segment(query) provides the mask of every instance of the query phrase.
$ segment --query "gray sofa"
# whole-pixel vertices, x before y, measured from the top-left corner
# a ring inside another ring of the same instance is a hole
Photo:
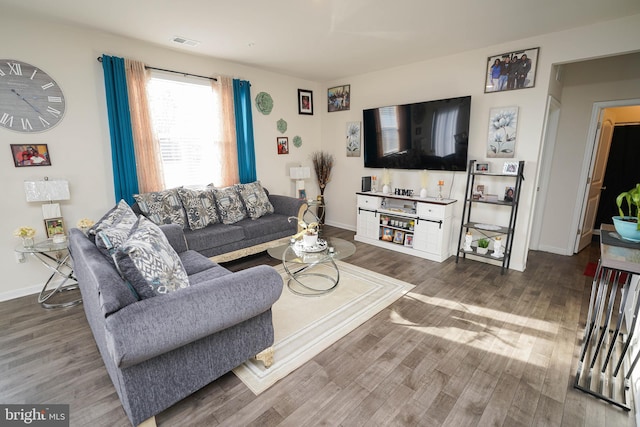
[[[288,221],[290,217],[301,218],[307,206],[305,201],[296,198],[280,195],[275,195],[267,193],[269,200],[273,206],[274,212],[255,219],[247,218],[233,224],[218,223],[196,230],[184,229],[184,235],[186,239],[188,248],[196,251],[207,257],[211,257],[215,262],[224,262],[261,252],[276,245],[286,243],[291,236],[299,231],[297,221]],[[136,202],[132,208],[137,215],[142,213]]]
[[[274,340],[271,308],[282,292],[283,282],[276,270],[268,266],[259,266],[233,273],[213,262],[198,252],[188,249],[182,228],[176,225],[160,226],[169,242],[176,251],[188,275],[190,286],[164,295],[137,300],[108,258],[79,229],[70,229],[69,244],[75,272],[83,298],[85,313],[101,355],[127,415],[133,425],[137,425],[159,413],[272,345]]]

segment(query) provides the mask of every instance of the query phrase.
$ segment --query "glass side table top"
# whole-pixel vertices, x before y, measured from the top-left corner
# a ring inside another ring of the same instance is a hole
[[[36,253],[45,253],[66,250],[68,249],[68,239],[60,243],[54,243],[52,238],[50,238],[36,243],[32,246],[26,247],[22,245],[17,246],[15,249],[16,252],[27,254]]]
[[[355,253],[356,249],[354,244],[346,240],[333,237],[324,239],[327,243],[327,247],[323,251],[317,252],[305,252],[304,249],[296,245],[290,249],[292,245],[288,244],[268,249],[268,254],[272,257],[279,260],[283,260],[283,256],[286,256],[286,262],[305,264],[316,262],[324,258],[330,257],[335,260],[347,258]]]

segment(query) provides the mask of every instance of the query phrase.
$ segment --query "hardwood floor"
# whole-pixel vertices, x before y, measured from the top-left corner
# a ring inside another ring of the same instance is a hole
[[[582,275],[587,262],[598,260],[597,244],[572,258],[531,251],[526,272],[509,271],[502,276],[498,267],[465,259],[456,265],[454,256],[441,264],[356,242],[357,251],[347,262],[415,284],[415,289],[258,397],[253,395],[231,372],[155,417],[159,426],[356,426],[360,425],[453,426],[634,426],[634,415],[573,389],[572,385],[589,296],[591,279]],[[81,306],[57,310],[42,310],[34,295],[0,303],[0,403],[69,403],[72,426],[125,426],[129,424],[95,346]],[[264,253],[225,265],[233,271],[254,265],[279,263]],[[353,232],[326,226],[327,234],[352,240]]]

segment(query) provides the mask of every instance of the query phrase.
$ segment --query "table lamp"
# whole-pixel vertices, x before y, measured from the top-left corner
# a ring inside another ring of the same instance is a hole
[[[27,202],[49,202],[42,205],[43,215],[44,219],[56,218],[61,217],[60,205],[53,201],[70,200],[70,194],[68,180],[50,180],[46,176],[44,180],[32,181],[25,181],[24,184],[25,193]]]
[[[290,167],[290,178],[296,181],[296,189],[297,197],[300,198],[306,199],[305,182],[304,180],[310,178],[310,168],[301,166],[299,167]]]

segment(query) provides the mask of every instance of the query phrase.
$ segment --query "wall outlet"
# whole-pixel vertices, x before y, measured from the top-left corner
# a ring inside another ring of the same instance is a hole
[[[20,252],[15,252],[15,256],[17,264],[18,263],[22,263],[26,262],[26,259],[24,254]]]

